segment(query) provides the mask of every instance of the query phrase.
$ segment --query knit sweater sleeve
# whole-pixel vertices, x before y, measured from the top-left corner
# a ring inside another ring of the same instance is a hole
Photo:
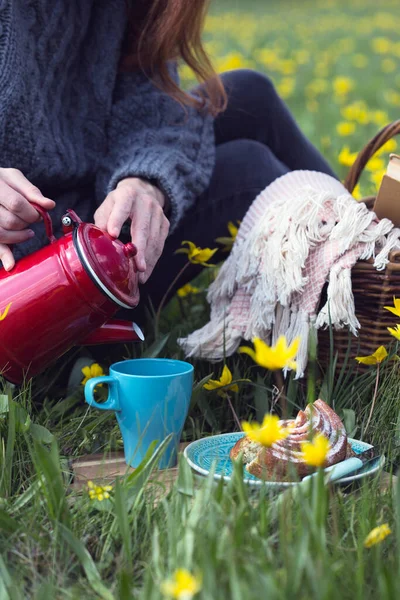
[[[141,72],[121,73],[117,80],[107,133],[108,150],[97,176],[97,194],[100,202],[104,199],[105,195],[114,189],[119,181],[127,177],[139,177],[154,181],[166,195],[169,206],[170,232],[174,229],[186,210],[192,205],[195,199],[208,185],[215,160],[215,147],[212,117],[191,107],[184,109],[173,99],[160,89]],[[174,73],[176,78],[176,68],[172,66]]]

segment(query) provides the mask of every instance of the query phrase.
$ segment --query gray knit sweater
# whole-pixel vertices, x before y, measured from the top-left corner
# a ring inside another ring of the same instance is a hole
[[[74,208],[82,219],[92,221],[94,209],[123,177],[134,176],[155,180],[167,195],[171,206],[171,231],[175,228],[183,214],[208,184],[214,162],[214,143],[212,118],[189,108],[187,118],[179,104],[157,88],[140,72],[122,74],[117,72],[121,46],[126,26],[126,0],[0,0],[0,166],[17,168],[46,195],[54,199],[57,205],[51,214],[56,228],[66,207]],[[14,248],[16,256],[32,251],[44,243],[43,226],[38,225],[36,238]]]

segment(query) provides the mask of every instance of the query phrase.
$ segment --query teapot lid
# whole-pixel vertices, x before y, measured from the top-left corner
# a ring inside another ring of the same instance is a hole
[[[138,251],[132,242],[124,244],[119,240],[114,238],[94,225],[81,222],[74,232],[75,246],[80,259],[88,273],[94,281],[108,297],[121,307],[128,308],[135,308],[139,302],[138,283],[138,276],[134,257]]]

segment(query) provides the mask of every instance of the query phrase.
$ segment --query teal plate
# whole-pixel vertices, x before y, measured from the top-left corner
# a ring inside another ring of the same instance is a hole
[[[213,470],[214,479],[218,480],[222,479],[229,481],[233,471],[233,465],[229,455],[232,448],[235,444],[244,434],[241,431],[236,433],[223,434],[201,439],[193,442],[186,447],[184,451],[184,456],[193,470],[202,475],[206,476]],[[348,484],[376,473],[382,468],[385,462],[384,456],[380,456],[366,465],[359,471],[353,475],[350,475],[337,481],[337,483],[344,484]],[[269,486],[282,488],[295,485],[299,482],[262,481],[244,470],[244,481],[251,486],[259,486],[265,483]],[[348,438],[352,448],[355,453],[360,453],[372,447],[368,443]]]

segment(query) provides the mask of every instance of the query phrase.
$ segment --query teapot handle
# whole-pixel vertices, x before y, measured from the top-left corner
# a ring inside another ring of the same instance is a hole
[[[45,230],[47,238],[48,238],[51,244],[57,241],[53,233],[53,230],[51,218],[48,212],[39,205],[33,202],[30,202],[33,208],[39,213],[43,220],[45,226]]]

